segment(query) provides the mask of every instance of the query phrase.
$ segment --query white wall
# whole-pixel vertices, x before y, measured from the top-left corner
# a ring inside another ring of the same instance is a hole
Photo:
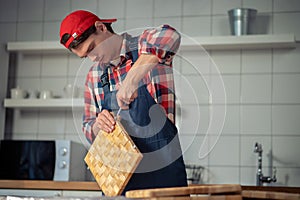
[[[185,153],[184,157],[187,163],[195,163],[205,166],[204,183],[238,183],[250,185],[255,185],[256,156],[253,152],[254,142],[263,143],[263,163],[265,175],[269,175],[270,166],[276,166],[278,179],[277,185],[300,186],[300,122],[300,89],[300,47],[298,43],[296,49],[289,49],[241,50],[227,51],[212,51],[208,52],[211,57],[209,64],[214,62],[218,68],[224,81],[227,98],[227,110],[224,128],[218,141],[208,156],[199,159],[199,150],[207,131],[211,111],[207,104],[208,92],[202,78],[190,68],[190,64],[177,57],[174,65],[178,73],[176,84],[181,103],[181,115],[183,119],[180,136]],[[119,32],[138,27],[155,26],[163,23],[167,23],[172,25],[184,34],[191,36],[229,35],[229,28],[227,10],[237,7],[249,7],[258,9],[256,25],[256,32],[262,34],[270,34],[293,33],[300,39],[300,0],[112,0],[108,1],[100,0],[81,1],[77,0],[12,0],[8,1],[0,0],[0,42],[15,41],[48,40],[58,40],[58,35],[60,20],[69,12],[76,9],[87,9],[96,13],[102,18],[117,17],[119,21],[112,26]],[[52,89],[56,95],[62,95],[62,88],[69,82],[73,81],[82,60],[69,55],[57,55],[28,55],[23,57],[15,76],[9,78],[14,80],[25,89]],[[79,137],[74,128],[71,111],[25,111],[14,115],[13,139],[44,139],[67,138],[79,141]],[[203,76],[208,80],[207,84],[213,87],[218,77],[211,66],[199,65],[199,69]],[[189,103],[189,99],[193,97],[182,83],[186,80],[195,84],[190,87],[195,92],[199,100],[198,104]],[[181,58],[186,58],[200,63],[199,56],[194,53],[181,52]],[[218,135],[218,131],[210,133],[205,148],[207,149],[213,145]],[[193,131],[193,122],[197,122],[200,116],[200,126],[197,132]],[[269,163],[271,150],[273,154],[273,161]]]

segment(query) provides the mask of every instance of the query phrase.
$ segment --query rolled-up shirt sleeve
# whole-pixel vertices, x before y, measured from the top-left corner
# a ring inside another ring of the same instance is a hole
[[[94,86],[93,82],[94,82],[92,74],[94,72],[90,70],[86,78],[84,96],[84,110],[83,121],[83,125],[82,129],[89,143],[91,143],[93,142],[95,138],[95,134],[93,132],[92,128],[97,116],[97,113],[99,113],[100,109],[95,98],[94,90]]]
[[[157,56],[160,64],[167,65],[171,66],[171,65],[173,58],[177,51],[180,45],[181,37],[180,35],[175,29],[168,25],[163,25],[159,27],[154,29],[145,30],[141,36],[140,39],[139,44],[140,54],[152,54]]]

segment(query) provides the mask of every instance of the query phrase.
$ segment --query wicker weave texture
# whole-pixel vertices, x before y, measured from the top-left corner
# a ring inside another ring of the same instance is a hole
[[[96,137],[87,154],[85,160],[98,184],[106,196],[116,196],[121,194],[129,180],[142,158],[142,155],[129,136],[126,131],[120,123],[121,122],[117,122],[115,129],[112,133],[107,133],[101,130]]]

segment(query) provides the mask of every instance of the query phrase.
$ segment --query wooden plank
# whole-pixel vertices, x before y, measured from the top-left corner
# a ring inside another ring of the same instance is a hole
[[[294,193],[277,192],[269,191],[263,191],[247,190],[243,190],[242,193],[243,198],[250,198],[263,199],[267,199],[290,200],[299,200],[300,198],[300,194]]]
[[[184,187],[159,188],[154,189],[134,190],[126,192],[126,197],[131,198],[140,198],[159,197],[171,197],[187,195],[194,194],[210,194],[231,193],[240,193],[241,191],[241,186],[236,184],[222,184],[218,185],[196,185]]]
[[[207,195],[197,196],[196,194],[196,196],[172,197],[160,197],[148,198],[145,200],[242,200],[242,196],[240,195]]]

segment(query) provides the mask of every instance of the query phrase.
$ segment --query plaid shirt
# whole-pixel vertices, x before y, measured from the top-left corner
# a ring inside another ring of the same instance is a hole
[[[156,55],[160,62],[144,77],[143,82],[147,85],[147,89],[156,102],[164,108],[167,117],[175,124],[175,103],[174,84],[172,64],[172,60],[180,45],[180,35],[175,29],[167,25],[164,25],[156,28],[145,30],[138,38],[138,42],[135,47],[138,51],[138,55],[143,54],[151,54]],[[101,112],[104,101],[104,92],[100,82],[100,78],[103,73],[105,66],[95,65],[90,68],[87,76],[85,84],[84,100],[85,104],[83,120],[83,131],[88,141],[92,143],[95,137],[92,130],[92,127],[97,117],[97,114]],[[125,33],[122,34],[123,40],[120,56],[121,60],[120,64],[115,66],[111,65],[108,69],[108,73],[110,86],[110,91],[116,91],[116,85],[120,83],[120,78],[128,72],[133,64],[132,57],[132,49],[129,44],[136,40],[130,35]]]

